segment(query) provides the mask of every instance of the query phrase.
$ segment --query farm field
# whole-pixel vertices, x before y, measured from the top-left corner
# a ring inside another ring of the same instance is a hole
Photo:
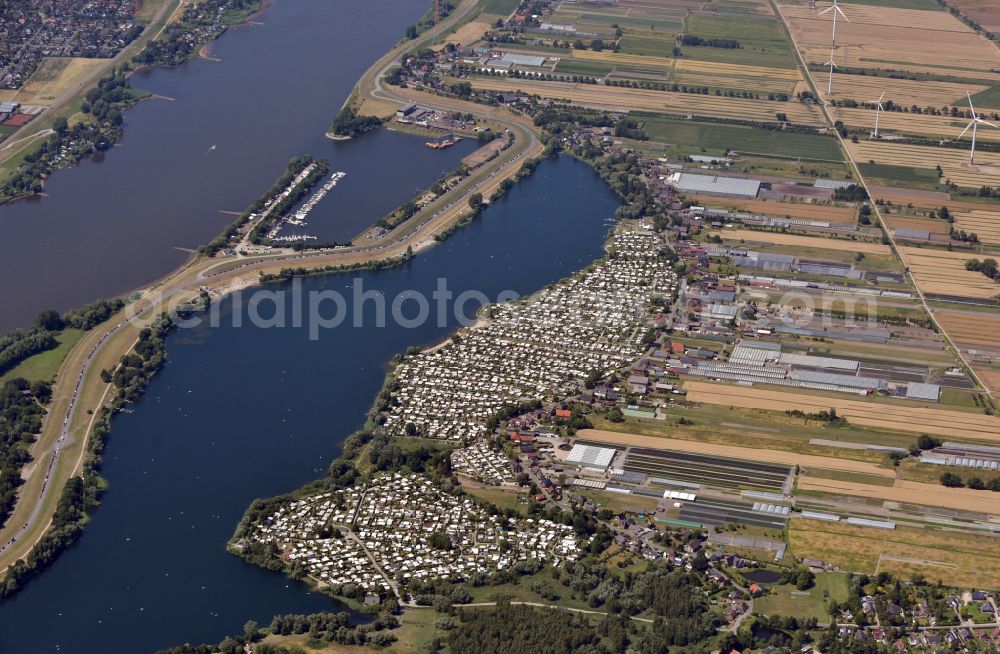
[[[463,24],[454,31],[443,38],[437,45],[432,48],[436,50],[441,50],[449,43],[457,45],[466,46],[480,39],[483,35],[492,25],[494,21],[488,20],[488,15],[485,19],[482,14],[476,20]]]
[[[842,157],[836,140],[826,136],[785,132],[754,127],[701,122],[654,115],[635,115],[651,140],[666,144],[695,149],[702,148],[722,154],[727,150],[743,153],[765,153],[772,156],[815,160],[840,161]]]
[[[476,77],[469,80],[474,88],[487,90],[521,92],[557,100],[567,100],[575,104],[602,109],[624,111],[645,111],[672,114],[688,114],[726,118],[737,118],[765,122],[774,121],[777,113],[786,113],[793,122],[811,125],[820,125],[824,122],[818,107],[794,102],[784,102],[748,99],[614,87],[610,86]]]
[[[936,310],[935,315],[942,326],[954,340],[960,343],[1000,349],[1000,314],[954,310]]]
[[[682,452],[711,455],[736,459],[793,466],[798,465],[809,467],[844,471],[872,475],[894,477],[893,471],[871,462],[812,455],[780,450],[745,447],[620,432],[597,429],[584,429],[577,432],[577,438],[620,446],[667,449]]]
[[[705,196],[698,199],[700,203],[706,206],[727,208],[767,215],[781,217],[789,217],[837,222],[847,222],[852,223],[857,220],[856,210],[848,207],[835,207],[827,205],[781,202],[766,200],[740,200],[728,198]]]
[[[882,164],[859,163],[858,167],[869,186],[890,186],[900,189],[920,190],[934,192],[944,192],[947,187],[942,184],[942,180],[935,170],[902,166]]]
[[[736,229],[728,229],[712,233],[728,241],[739,241],[767,243],[777,245],[836,250],[876,255],[891,255],[891,249],[887,246],[876,243],[830,238],[805,236],[776,232]]]
[[[883,220],[888,228],[893,229],[899,229],[901,228],[919,230],[925,230],[933,234],[947,234],[949,231],[949,224],[945,221],[925,218],[906,216],[895,214],[883,214]]]
[[[880,132],[896,132],[905,134],[924,135],[956,139],[970,120],[958,117],[940,116],[889,111],[883,111],[880,116],[879,123]],[[836,120],[841,120],[846,126],[874,130],[875,113],[874,109],[846,108],[838,107],[830,110]],[[1000,129],[979,129],[977,139],[984,141],[1000,142]]]
[[[1000,244],[1000,206],[996,210],[978,209],[967,211],[954,211],[955,228],[969,232],[977,233],[980,241],[989,244]]]
[[[1000,79],[1000,75],[992,72],[990,62],[995,60],[996,50],[988,40],[978,35],[956,18],[945,12],[849,4],[841,4],[850,21],[839,23],[837,60],[840,67],[889,68],[917,72],[927,72],[993,81]],[[808,64],[821,64],[829,60],[830,19],[804,3],[782,4],[781,9]],[[927,48],[928,43],[948,43],[940,48]]]
[[[27,105],[50,105],[56,98],[70,90],[74,84],[107,63],[108,59],[48,57],[42,63],[20,89],[0,89],[0,102],[14,101]]]
[[[950,0],[948,4],[958,7],[961,13],[980,24],[985,30],[995,32],[1000,30],[1000,6],[993,0]]]
[[[908,107],[914,104],[920,107],[935,107],[960,105],[967,101],[967,93],[974,95],[991,87],[985,84],[977,84],[924,80],[913,80],[840,73],[835,73],[833,83],[839,97],[852,99],[861,103],[874,102],[885,91],[884,101],[891,101],[898,105]],[[982,104],[983,108],[988,108],[992,105]]]
[[[684,20],[685,33],[705,39],[737,40],[740,44],[740,48],[731,49],[700,46],[682,46],[684,58],[722,63],[742,64],[750,60],[761,67],[795,69],[796,61],[791,43],[780,20],[772,16],[745,14],[731,16],[703,14],[690,14]]]
[[[1000,294],[1000,284],[978,272],[966,270],[964,265],[967,260],[979,255],[970,253],[901,246],[899,249],[904,261],[909,268],[916,282],[924,292],[945,295],[954,295],[981,299],[990,298]]]
[[[886,141],[873,141],[865,140],[858,143],[846,142],[846,147],[855,161],[900,166],[909,166],[934,170],[940,164],[944,177],[958,185],[976,188],[986,185],[991,186],[1000,185],[1000,152],[977,152],[976,159],[977,165],[975,169],[968,166],[970,150],[953,148],[939,148],[917,145],[899,144]]]
[[[974,490],[963,488],[947,488],[939,484],[931,484],[897,479],[892,486],[887,486],[805,476],[798,480],[797,490],[868,498],[883,501],[914,504],[958,510],[994,514],[997,510],[997,501],[991,492]]]
[[[994,537],[903,527],[891,531],[859,527],[843,524],[797,519],[789,523],[789,549],[795,556],[816,558],[854,572],[874,573],[877,568],[900,574],[909,579],[918,572],[933,583],[941,580],[944,584],[976,588],[985,587],[995,589],[1000,588],[1000,550]],[[906,563],[897,559],[919,560],[923,563]]]
[[[795,409],[810,413],[836,408],[838,414],[851,423],[875,428],[943,436],[960,440],[1000,443],[1000,418],[976,412],[936,408],[909,401],[901,400],[892,403],[875,400],[867,401],[844,395],[817,395],[813,393],[691,381],[686,381],[687,399],[692,402],[783,411]]]

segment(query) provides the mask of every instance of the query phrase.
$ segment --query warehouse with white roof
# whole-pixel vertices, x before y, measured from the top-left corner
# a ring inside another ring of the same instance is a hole
[[[682,193],[697,193],[728,197],[752,199],[758,195],[761,183],[757,180],[723,176],[716,176],[702,175],[683,172],[676,172],[668,178],[668,182]]]

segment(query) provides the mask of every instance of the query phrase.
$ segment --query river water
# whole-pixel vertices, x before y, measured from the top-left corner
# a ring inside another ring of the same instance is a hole
[[[390,357],[411,345],[427,345],[445,338],[457,324],[453,312],[410,328],[389,319],[383,328],[373,322],[375,299],[365,305],[360,329],[350,313],[340,327],[310,337],[308,328],[249,327],[249,298],[242,296],[238,312],[230,298],[222,302],[220,326],[178,330],[168,340],[168,363],[131,414],[117,416],[105,455],[104,473],[111,486],[79,542],[0,609],[0,652],[140,653],[183,642],[213,641],[240,631],[249,618],[266,625],[274,614],[339,610],[332,601],[279,574],[260,570],[225,552],[224,545],[251,500],[291,490],[323,474],[345,436],[357,429],[380,386]],[[471,224],[403,266],[391,270],[322,276],[300,281],[302,293],[336,290],[350,299],[355,284],[382,293],[388,304],[407,290],[429,296],[443,281],[454,295],[473,289],[494,300],[504,291],[530,293],[577,270],[601,255],[607,221],[619,202],[589,167],[568,157],[543,162],[535,172]],[[285,298],[291,285],[267,287]],[[234,327],[232,314],[243,315],[245,327]],[[466,305],[465,315],[474,315],[475,302]]]
[[[212,56],[222,61],[195,60],[173,69],[159,69],[133,76],[132,84],[168,99],[148,99],[125,113],[125,139],[98,163],[90,161],[55,174],[46,182],[46,196],[0,206],[0,277],[8,281],[0,290],[0,334],[29,323],[44,308],[68,309],[103,297],[112,297],[154,281],[182,264],[192,249],[211,240],[234,217],[222,211],[241,212],[282,174],[289,158],[306,153],[330,159],[332,168],[349,174],[315,209],[307,231],[325,240],[347,240],[449,171],[475,146],[468,141],[446,150],[426,149],[423,138],[385,131],[352,141],[334,143],[323,134],[362,72],[387,50],[428,7],[427,0],[278,0],[249,24],[228,31],[211,48]]]

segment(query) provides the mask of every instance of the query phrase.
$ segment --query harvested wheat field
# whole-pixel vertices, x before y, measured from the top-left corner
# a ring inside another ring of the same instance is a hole
[[[838,414],[855,424],[875,428],[944,436],[957,439],[1000,443],[1000,418],[979,413],[937,408],[903,400],[889,402],[852,399],[848,396],[824,396],[802,392],[693,381],[685,381],[684,386],[689,401],[720,405],[783,411],[797,409],[809,413],[836,408]]]
[[[728,241],[740,241],[764,243],[776,245],[799,247],[817,248],[842,251],[857,252],[876,255],[891,255],[891,247],[876,243],[820,237],[803,236],[776,232],[734,229],[712,232],[712,233]]]
[[[934,316],[952,339],[964,345],[976,345],[991,348],[1000,348],[1000,314],[995,314],[973,311],[949,310],[938,309],[934,311]]]
[[[1000,392],[1000,371],[990,368],[984,368],[978,367],[973,369],[981,382],[984,385],[995,394]]]
[[[801,73],[796,69],[778,69],[747,65],[679,59],[674,66],[674,81],[679,84],[715,87],[731,87],[746,88],[759,93],[782,93],[793,94],[798,83],[803,81]]]
[[[945,205],[952,206],[949,195],[943,192],[901,188],[873,185],[869,185],[869,190],[873,198],[880,199],[893,204],[906,205],[911,204],[918,207],[931,208],[938,208]]]
[[[981,242],[993,244],[1000,244],[1000,206],[994,211],[979,209],[971,211],[953,212],[956,228],[968,232],[972,232],[977,234]]]
[[[704,206],[727,208],[770,216],[800,218],[814,220],[826,220],[832,222],[856,223],[857,218],[857,211],[851,208],[805,203],[794,203],[765,200],[740,200],[710,196],[699,196],[699,203]]]
[[[949,4],[958,7],[962,14],[970,18],[980,24],[985,30],[993,32],[1000,31],[1000,5],[994,0],[950,0]]]
[[[978,35],[956,18],[945,12],[916,10],[846,4],[841,5],[851,22],[839,22],[837,61],[841,67],[892,68],[917,72],[928,72],[987,80],[1000,80],[1000,74],[991,72],[992,64],[996,59],[996,50],[988,40]],[[816,10],[804,5],[785,5],[780,8],[788,22],[794,38],[807,62],[821,64],[830,58],[830,15],[819,16],[818,12],[830,3],[817,4]]]
[[[948,234],[950,225],[945,220],[939,220],[906,216],[902,216],[894,214],[883,215],[883,220],[890,229],[901,229],[901,228],[927,231],[933,234]]]
[[[574,50],[570,52],[573,60],[597,61],[609,64],[615,64],[653,68],[672,69],[675,60],[666,58],[641,55],[633,55],[608,51]]]
[[[870,498],[894,502],[908,503],[991,514],[1000,512],[1000,506],[991,493],[969,489],[948,488],[940,485],[900,480],[896,480],[892,486],[883,486],[827,479],[816,477],[804,476],[799,478],[797,488],[803,490]]]
[[[748,460],[814,468],[832,469],[885,477],[895,477],[894,471],[869,462],[795,453],[787,451],[734,446],[610,431],[597,429],[584,429],[577,432],[577,437],[592,441],[622,446],[658,448],[693,453]]]
[[[909,107],[914,104],[920,107],[935,107],[959,105],[967,101],[967,94],[975,94],[986,89],[987,85],[921,80],[894,79],[883,77],[835,73],[833,84],[840,98],[849,98],[861,103],[874,102],[885,91],[884,101],[891,101],[898,105]]]
[[[464,24],[452,33],[446,36],[440,43],[432,47],[437,50],[443,49],[448,43],[465,46],[470,44],[482,38],[485,32],[491,28],[492,23],[481,18],[474,21]]]
[[[795,519],[789,523],[789,548],[796,557],[817,558],[849,571],[874,574],[877,570],[887,570],[910,579],[918,572],[933,584],[939,580],[945,585],[972,588],[1000,588],[1000,549],[996,538],[992,536],[921,529],[900,526],[891,531],[859,527],[845,524],[803,519]]]
[[[976,255],[965,252],[955,252],[903,246],[899,248],[905,263],[922,291],[929,293],[984,299],[1000,295],[1000,284],[980,273],[965,269],[965,262]]]
[[[958,185],[976,188],[986,185],[991,186],[1000,185],[1000,152],[977,152],[975,168],[968,165],[970,150],[954,148],[940,148],[870,140],[857,143],[845,142],[851,158],[860,163],[871,163],[933,169],[941,165],[944,178]]]
[[[925,135],[953,139],[957,138],[968,124],[969,119],[957,117],[887,111],[882,111],[879,120],[880,135],[883,131],[919,135]],[[834,118],[843,121],[846,126],[873,130],[876,113],[874,109],[854,108],[838,108],[831,109]],[[984,141],[1000,142],[1000,129],[979,129],[977,139]]]
[[[579,105],[602,109],[623,111],[638,110],[675,114],[687,114],[731,118],[735,117],[758,121],[772,121],[777,112],[785,112],[793,122],[815,125],[823,124],[821,113],[816,106],[799,103],[747,99],[605,86],[601,85],[575,84],[526,80],[505,80],[490,78],[475,78],[470,81],[474,88],[498,91],[522,92],[556,100],[566,100]]]

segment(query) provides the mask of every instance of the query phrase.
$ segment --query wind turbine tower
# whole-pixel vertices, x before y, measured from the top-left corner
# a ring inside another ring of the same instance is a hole
[[[833,0],[833,4],[829,7],[818,14],[821,15],[832,12],[833,21],[832,26],[832,44],[835,48],[837,17],[838,13],[845,21],[850,22],[839,6],[838,0]]]
[[[880,114],[883,109],[882,99],[884,98],[884,91],[876,101],[875,99],[876,110],[876,114],[874,136],[876,140],[879,138],[879,120]]]
[[[832,11],[832,16],[833,20],[832,27],[831,56],[830,61],[826,63],[830,68],[828,87],[828,95],[832,94],[832,78],[834,70],[837,66],[834,62],[834,53],[836,46],[836,31],[837,19],[838,13],[845,21],[850,22],[839,6],[838,0],[833,0],[833,4],[829,7],[817,14],[821,16]]]
[[[972,141],[970,161],[970,165],[974,165],[975,161],[975,151],[977,131],[978,125],[981,124],[996,128],[1000,128],[999,126],[984,120],[979,117],[976,113],[971,99],[971,95],[967,93],[968,98],[973,118],[963,131],[958,137],[960,140],[968,130],[972,127]]]

